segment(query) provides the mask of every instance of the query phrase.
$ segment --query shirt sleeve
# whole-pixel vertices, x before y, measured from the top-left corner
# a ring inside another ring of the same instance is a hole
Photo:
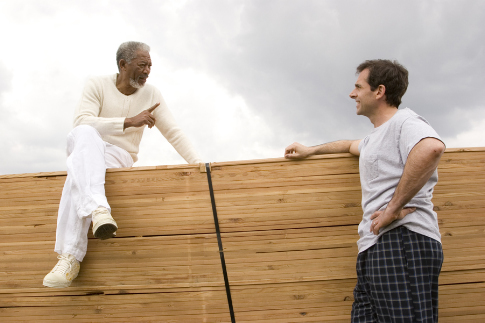
[[[107,135],[119,135],[124,133],[124,124],[125,118],[121,117],[107,118],[99,117],[103,105],[103,101],[105,98],[106,93],[103,93],[103,88],[99,81],[92,78],[87,82],[83,91],[81,99],[76,109],[74,119],[74,127],[81,125],[89,125],[95,128],[102,136]]]
[[[416,115],[408,118],[404,121],[401,127],[399,142],[399,146],[401,157],[404,163],[406,163],[408,155],[417,143],[426,138],[434,138],[442,141],[442,140],[437,133],[429,124],[425,119],[421,117]]]
[[[160,101],[160,106],[155,109],[153,113],[156,119],[155,125],[166,139],[183,158],[190,164],[194,164],[203,162],[201,158],[198,155],[191,142],[176,122],[172,114],[168,108],[161,94],[159,94]]]
[[[362,150],[368,139],[368,136],[365,137],[365,138],[361,140],[358,146],[358,149],[359,153],[362,153]]]

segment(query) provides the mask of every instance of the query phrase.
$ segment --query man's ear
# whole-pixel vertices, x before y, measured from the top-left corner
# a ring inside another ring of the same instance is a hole
[[[385,86],[381,84],[377,88],[376,95],[376,99],[380,99],[384,97],[385,95],[385,90],[386,90]]]
[[[126,68],[126,64],[127,64],[125,60],[124,59],[120,59],[119,64],[119,69],[120,71],[125,69]]]

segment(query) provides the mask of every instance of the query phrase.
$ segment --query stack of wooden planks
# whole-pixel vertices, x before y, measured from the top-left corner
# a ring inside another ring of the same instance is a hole
[[[313,157],[299,162],[278,159],[213,163],[209,172],[225,261],[221,262],[207,173],[201,172],[199,165],[164,166],[109,170],[106,179],[106,192],[119,228],[116,238],[102,241],[90,237],[87,256],[82,263],[79,277],[67,289],[51,289],[42,286],[42,279],[57,262],[54,246],[57,210],[66,174],[62,172],[0,176],[0,322],[231,322],[231,309],[237,322],[349,322],[353,297],[352,293],[356,280],[355,272],[357,228],[362,215],[358,159],[346,154]],[[439,182],[436,187],[433,201],[439,217],[445,260],[440,278],[440,322],[485,322],[485,148],[446,150],[439,167]],[[227,272],[228,284],[224,282],[223,265]]]

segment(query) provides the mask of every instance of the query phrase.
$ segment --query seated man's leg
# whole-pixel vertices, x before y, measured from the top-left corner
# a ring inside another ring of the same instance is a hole
[[[117,225],[111,215],[111,210],[106,200],[106,204],[101,204],[91,213],[93,225],[93,235],[97,238],[102,240],[111,238],[116,235]],[[129,153],[123,149],[109,143],[105,142],[105,167],[110,168],[131,167],[133,164],[133,160]],[[104,178],[103,181],[103,196],[105,199],[104,188]]]
[[[368,249],[368,255],[366,263],[367,270],[366,274],[370,289],[370,297],[375,305],[378,322],[438,322],[438,279],[443,259],[441,244],[437,241],[409,230],[402,226],[384,234],[374,246]]]
[[[67,151],[68,155],[67,162],[67,176],[58,212],[58,225],[56,233],[56,250],[59,254],[68,253],[76,257],[79,261],[83,260],[87,247],[87,235],[91,221],[90,214],[100,206],[109,208],[104,189],[106,167],[105,160],[105,143],[97,131],[92,126],[77,126],[68,135]]]
[[[79,268],[79,262],[83,260],[86,253],[88,240],[87,235],[91,221],[91,215],[95,210],[107,213],[110,219],[109,212],[110,208],[106,198],[104,188],[106,167],[130,167],[133,162],[129,154],[122,149],[106,143],[95,129],[89,126],[78,126],[68,134],[68,158],[67,162],[68,174],[64,187],[59,208],[57,226],[55,251],[59,253],[59,261],[57,265],[44,279],[44,285],[51,287],[67,287],[77,275]],[[114,161],[112,157],[113,151],[121,157]]]

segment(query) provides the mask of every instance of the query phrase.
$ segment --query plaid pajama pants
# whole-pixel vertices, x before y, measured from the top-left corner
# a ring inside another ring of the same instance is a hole
[[[376,244],[358,255],[356,268],[358,279],[354,292],[351,323],[370,322],[438,322],[438,279],[443,261],[443,255],[441,243],[433,239],[409,230],[402,225],[382,235]]]

